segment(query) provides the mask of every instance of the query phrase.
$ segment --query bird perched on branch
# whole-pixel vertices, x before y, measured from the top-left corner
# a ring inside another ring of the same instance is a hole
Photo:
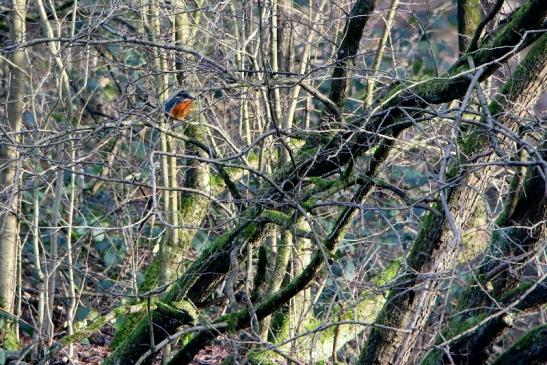
[[[168,99],[165,103],[164,107],[164,111],[168,117],[177,120],[183,120],[189,112],[193,101],[195,98],[190,95],[187,91],[183,90],[179,91]]]

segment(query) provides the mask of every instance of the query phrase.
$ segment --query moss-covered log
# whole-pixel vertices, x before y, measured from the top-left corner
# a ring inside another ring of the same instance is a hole
[[[166,304],[182,301],[184,297],[198,308],[202,307],[206,299],[219,284],[229,266],[231,247],[241,245],[243,241],[256,242],[261,240],[263,235],[269,231],[269,227],[262,227],[259,231],[256,224],[249,222],[240,226],[234,232],[230,232],[218,238],[186,272],[173,286],[161,301]],[[137,324],[132,334],[125,339],[105,362],[105,364],[126,365],[134,364],[140,356],[151,348],[150,323],[154,326],[154,342],[161,342],[168,334],[173,333],[181,326],[187,324],[179,319],[170,316],[164,312],[154,310]]]

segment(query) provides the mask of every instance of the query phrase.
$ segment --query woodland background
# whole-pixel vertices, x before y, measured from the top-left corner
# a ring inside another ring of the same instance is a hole
[[[545,1],[257,0],[253,1],[165,0],[10,0],[0,6],[0,364],[152,364],[277,364],[346,363],[369,364],[541,364],[547,362],[546,288],[547,150],[547,45]],[[184,88],[197,98],[186,121],[166,119],[162,106],[170,94]]]

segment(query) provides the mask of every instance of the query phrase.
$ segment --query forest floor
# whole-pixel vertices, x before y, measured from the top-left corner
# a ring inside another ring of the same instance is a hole
[[[74,351],[75,357],[72,363],[74,365],[100,365],[106,357],[108,357],[112,351],[110,345],[113,332],[108,326],[95,335],[91,336],[89,342],[79,343],[74,345]],[[229,355],[229,351],[224,346],[218,345],[210,345],[199,352],[194,359],[191,365],[217,365],[221,364],[222,360]],[[58,362],[52,363],[55,365],[65,364],[62,358],[58,358]],[[152,363],[155,365],[161,364],[161,360],[157,359]]]

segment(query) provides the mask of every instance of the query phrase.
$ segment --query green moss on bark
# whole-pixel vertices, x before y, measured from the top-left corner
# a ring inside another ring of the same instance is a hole
[[[287,215],[281,212],[273,210],[265,210],[262,214],[262,216],[265,220],[274,224],[281,227],[284,227],[290,224],[290,217]]]
[[[491,365],[513,365],[517,364],[536,365],[545,364],[547,361],[547,325],[541,325],[529,331],[523,336],[504,353],[495,360]]]

